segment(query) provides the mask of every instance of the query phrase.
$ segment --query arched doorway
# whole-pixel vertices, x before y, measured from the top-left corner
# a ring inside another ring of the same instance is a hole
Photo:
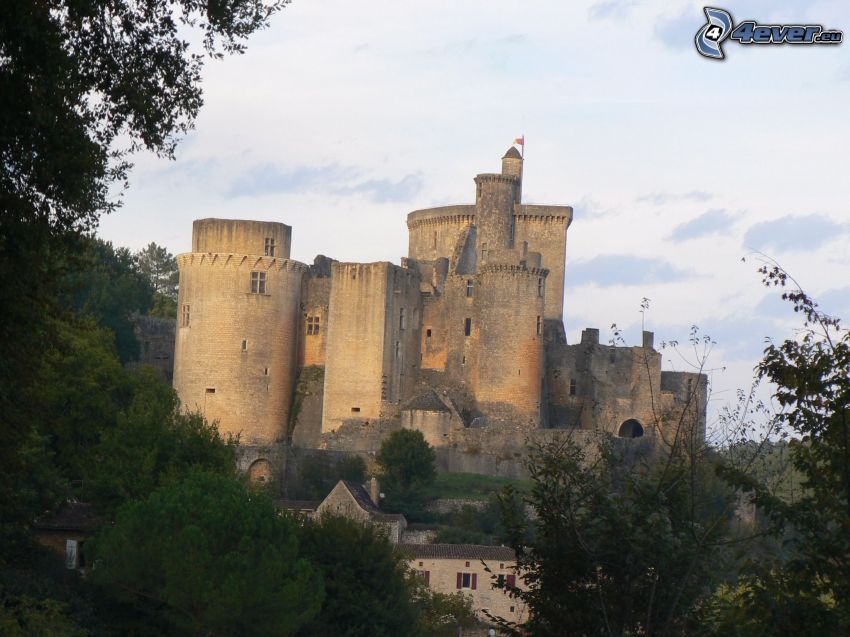
[[[641,424],[635,419],[628,419],[621,424],[618,432],[618,436],[624,438],[638,438],[644,436],[644,430]]]
[[[265,484],[271,482],[273,473],[271,465],[267,459],[258,459],[251,464],[248,470],[248,475],[249,479],[252,483]]]

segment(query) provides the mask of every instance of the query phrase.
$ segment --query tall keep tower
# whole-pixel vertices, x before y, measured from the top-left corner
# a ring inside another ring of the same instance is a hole
[[[215,219],[200,219],[193,223],[192,252],[177,257],[180,272],[174,378],[174,384],[185,409],[201,411],[210,421],[217,421],[222,433],[240,434],[242,444],[269,445],[285,437],[296,373],[296,356],[299,333],[299,310],[302,282],[308,266],[289,259],[292,228],[280,223]]]

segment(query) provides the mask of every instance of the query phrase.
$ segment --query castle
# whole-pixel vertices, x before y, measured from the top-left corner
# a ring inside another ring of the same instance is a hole
[[[523,157],[513,146],[503,155],[501,173],[475,176],[475,203],[418,210],[408,214],[409,254],[400,263],[342,263],[319,255],[311,266],[290,259],[291,228],[281,223],[201,218],[193,223],[192,252],[177,256],[180,276],[173,383],[185,408],[200,410],[225,433],[239,433],[243,449],[243,467],[254,479],[269,480],[278,469],[283,447],[373,453],[388,433],[403,426],[420,430],[436,449],[442,469],[519,475],[527,441],[566,432],[576,434],[601,429],[624,438],[657,437],[689,410],[704,438],[706,378],[701,374],[663,371],[651,332],[644,332],[641,347],[617,347],[600,343],[598,329],[585,329],[578,344],[567,345],[563,321],[566,241],[573,214],[572,207],[522,204]]]

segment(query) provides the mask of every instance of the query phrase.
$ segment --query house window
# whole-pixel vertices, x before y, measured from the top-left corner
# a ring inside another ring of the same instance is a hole
[[[265,238],[264,251],[265,256],[275,256],[275,238]]]
[[[472,279],[468,279],[466,283],[466,295],[468,298],[473,296],[474,286],[474,282]]]
[[[536,323],[536,334],[541,336],[542,332],[542,323],[541,316],[537,316]]]
[[[488,249],[487,244],[488,243],[484,242],[481,247],[481,257],[482,261],[486,260],[488,253]]]
[[[538,297],[543,297],[544,295],[544,290],[545,286],[543,277],[539,277],[538,280],[538,284],[537,289]]]
[[[78,564],[78,543],[76,539],[67,539],[66,541],[65,560],[66,568],[72,570],[77,568]]]
[[[570,379],[569,390],[569,395],[571,396],[575,396],[577,391],[577,383],[576,379],[572,378],[574,379]]]
[[[415,570],[414,572],[415,576],[425,583],[427,586],[430,582],[430,572],[426,570]],[[420,565],[421,567],[421,562]]]
[[[465,572],[458,572],[456,578],[456,589],[464,589],[477,590],[477,574]]]
[[[266,272],[252,271],[251,274],[251,293],[256,294],[266,294]]]
[[[464,327],[464,333],[467,337],[471,335],[471,329],[472,319],[470,318],[465,318]]]
[[[505,575],[500,573],[497,577],[497,587],[502,589],[505,585]]]
[[[182,326],[185,327],[189,326],[190,322],[190,304],[184,304],[182,308]]]
[[[320,331],[320,316],[308,316],[306,320],[306,330],[307,335],[318,335]]]
[[[405,329],[405,312],[404,308],[400,308],[399,313],[399,330],[402,331]]]

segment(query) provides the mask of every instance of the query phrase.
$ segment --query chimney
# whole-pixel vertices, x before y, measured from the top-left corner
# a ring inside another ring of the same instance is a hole
[[[648,349],[653,349],[654,343],[654,333],[649,331],[642,331],[642,342],[643,348]]]
[[[379,485],[377,480],[374,476],[370,478],[369,490],[371,499],[375,505],[375,506],[380,507],[380,498]]]

